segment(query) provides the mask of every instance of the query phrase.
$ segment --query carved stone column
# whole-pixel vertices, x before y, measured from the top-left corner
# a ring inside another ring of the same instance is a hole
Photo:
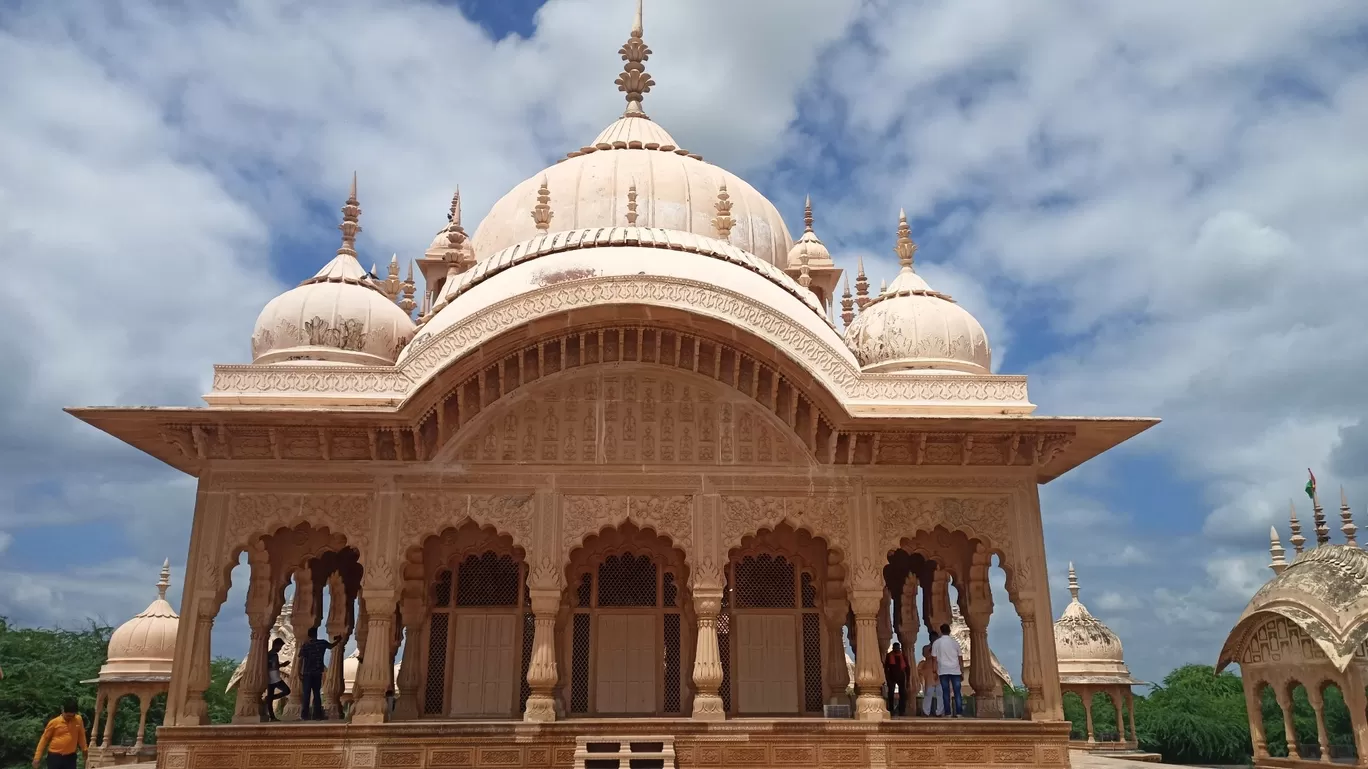
[[[721,587],[707,587],[695,586],[692,592],[693,606],[697,623],[696,646],[693,670],[693,679],[696,689],[693,704],[692,718],[699,720],[724,720],[726,716],[719,690],[723,679],[723,671],[720,658],[716,621],[721,607],[722,591]]]
[[[876,619],[876,635],[879,649],[877,649],[882,663],[882,656],[887,653],[891,643],[893,634],[892,621],[892,600],[889,591],[885,588],[883,592]]]
[[[891,718],[880,692],[880,686],[883,682],[881,656],[877,645],[879,641],[877,634],[877,614],[885,606],[883,593],[876,589],[858,589],[852,591],[851,602],[853,606],[857,626],[856,679],[858,691],[856,706],[856,719],[864,721],[882,721]]]
[[[1035,614],[1036,608],[1035,600],[1028,598],[1019,598],[1016,603],[1022,627],[1023,647],[1022,652],[1022,682],[1027,690],[1026,709],[1030,720],[1042,720],[1045,716],[1045,709],[1039,645]]]
[[[201,597],[196,603],[198,611],[195,619],[193,644],[186,677],[186,694],[180,722],[184,724],[203,725],[208,723],[207,705],[203,696],[211,684],[211,638],[214,621],[221,603],[216,596]]]
[[[423,583],[419,581],[407,586],[400,610],[404,635],[402,658],[396,686],[397,700],[393,717],[395,721],[416,720],[421,716],[419,691],[420,687],[419,677],[421,634],[427,615]]]
[[[1275,689],[1275,698],[1283,714],[1284,729],[1288,752],[1288,758],[1301,758],[1295,729],[1293,705],[1286,683],[1278,685]]]
[[[1130,729],[1130,739],[1138,748],[1138,737],[1135,727],[1135,716],[1133,694],[1127,686],[1125,692],[1125,697],[1127,704],[1127,713]],[[1262,740],[1262,724],[1260,724],[1259,733]],[[1266,754],[1266,743],[1264,753]]]
[[[533,648],[526,678],[530,689],[523,720],[531,722],[549,722],[556,721],[555,688],[559,678],[556,660],[555,627],[563,590],[559,588],[528,588],[534,620]]]
[[[152,692],[145,692],[139,694],[140,712],[139,722],[134,744],[134,750],[137,751],[143,747],[146,727],[147,714],[152,700]]]
[[[1001,691],[992,664],[992,656],[988,638],[988,627],[991,605],[985,612],[981,605],[972,607],[965,617],[970,633],[969,683],[974,692],[976,716],[982,718],[998,718],[1002,716],[1003,706]]]
[[[239,684],[233,720],[234,723],[259,723],[261,719],[261,698],[266,685],[266,666],[267,646],[271,629],[274,623],[277,608],[272,598],[271,573],[265,545],[258,540],[249,551],[250,581],[247,596],[246,611],[250,629],[249,647],[244,666],[244,672]]]
[[[939,634],[942,625],[950,625],[952,620],[949,593],[950,577],[948,572],[938,566],[935,571],[931,589],[931,614],[928,619],[931,630]]]
[[[394,614],[393,610],[397,597],[392,589],[366,591],[365,597],[367,609],[364,619],[366,630],[366,645],[362,646],[361,661],[353,689],[352,722],[358,724],[370,724],[383,723],[387,720],[388,710],[387,692],[392,684],[393,669],[389,647],[389,640],[393,632]]]
[[[917,575],[913,572],[909,571],[903,585],[900,601],[900,639],[904,647],[904,651],[915,665],[920,656],[920,651],[912,647],[915,643],[920,628],[920,618],[917,604],[918,600],[919,584]]]
[[[1365,687],[1362,677],[1351,668],[1346,674],[1341,688],[1349,713],[1356,751],[1358,757],[1357,766],[1368,766],[1368,700],[1365,696]],[[1249,690],[1254,687],[1246,685],[1247,703],[1258,698]],[[1255,718],[1251,715],[1251,731],[1253,731]],[[1258,710],[1250,709],[1250,714],[1258,714]],[[1262,734],[1262,726],[1260,718],[1260,734]]]
[[[342,717],[342,709],[341,698],[344,686],[342,669],[346,645],[350,635],[350,628],[347,621],[349,612],[350,594],[341,574],[335,573],[328,579],[329,601],[329,608],[326,626],[327,641],[340,637],[341,641],[330,653],[324,677],[322,696],[328,719],[337,719]]]
[[[1124,706],[1124,697],[1120,690],[1107,694],[1113,703],[1116,715],[1116,724],[1118,741],[1123,743],[1126,742],[1126,735],[1123,710]]]
[[[1325,723],[1323,693],[1319,687],[1314,685],[1306,688],[1309,700],[1315,715],[1317,727],[1317,737],[1320,753],[1319,762],[1324,763],[1331,763],[1329,738]]]
[[[105,731],[102,743],[106,751],[113,747],[112,736],[119,701],[121,694],[116,693],[109,697],[109,704],[106,718]]]
[[[89,740],[91,747],[97,747],[101,746],[99,730],[103,708],[104,708],[107,694],[104,686],[100,686],[97,690],[97,697],[95,705]]]
[[[846,665],[845,646],[842,630],[849,611],[849,605],[843,589],[836,585],[837,589],[829,589],[824,606],[824,612],[826,636],[826,696],[828,701],[835,700],[848,703],[847,688],[850,682]]]
[[[1095,744],[1095,739],[1094,724],[1092,711],[1093,703],[1093,692],[1084,687],[1079,690],[1080,697],[1085,710],[1086,735],[1086,739],[1089,744]]]
[[[291,622],[294,639],[294,657],[283,673],[283,677],[292,695],[286,699],[282,712],[282,717],[287,720],[298,720],[302,713],[304,693],[301,676],[298,651],[304,642],[308,641],[308,631],[318,625],[318,602],[316,598],[312,570],[307,567],[296,570],[294,577],[295,589],[292,601]]]

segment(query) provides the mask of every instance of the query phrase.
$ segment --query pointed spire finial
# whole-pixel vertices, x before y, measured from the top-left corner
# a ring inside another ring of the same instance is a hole
[[[550,197],[547,177],[543,175],[538,193],[537,202],[531,214],[537,229],[544,233],[548,231],[553,214],[549,205]]]
[[[887,292],[887,283],[886,279],[881,279],[878,297],[883,297]]]
[[[854,320],[854,303],[851,292],[848,273],[844,278],[844,290],[841,301],[842,312],[841,317],[844,326],[848,328]]]
[[[627,224],[630,226],[635,226],[638,218],[638,206],[637,202],[638,194],[635,180],[633,179],[629,187],[627,195]]]
[[[1295,555],[1299,555],[1303,553],[1305,540],[1301,531],[1301,525],[1297,516],[1295,502],[1290,501],[1290,515],[1289,522],[1290,534],[1289,541],[1293,546]]]
[[[338,228],[342,233],[342,243],[337,253],[341,255],[345,254],[356,258],[355,243],[356,235],[363,230],[358,222],[361,211],[357,194],[357,176],[354,172],[348,197],[342,209],[343,219]]]
[[[628,41],[620,48],[619,53],[625,63],[623,71],[614,82],[626,96],[627,108],[623,116],[647,117],[642,108],[642,101],[644,94],[649,92],[655,82],[645,70],[644,64],[652,52],[643,41],[642,10],[642,1],[638,0],[632,29]]]
[[[444,255],[448,265],[448,277],[458,274],[460,269],[466,266],[464,250],[468,237],[461,223],[461,200],[459,187],[457,187],[453,195],[448,214],[449,224],[447,228],[448,247]]]
[[[413,310],[417,307],[417,303],[414,298],[416,291],[416,285],[414,279],[414,262],[411,260],[408,266],[407,275],[400,285],[401,291],[397,304],[405,313],[412,316]],[[395,258],[397,261],[397,254]]]
[[[869,288],[869,283],[864,268],[862,255],[857,257],[856,301],[859,310],[863,311],[870,301],[868,294]]]
[[[895,250],[898,255],[900,264],[903,271],[912,271],[914,256],[918,248],[915,242],[911,239],[910,230],[905,211],[900,209],[899,220]]]
[[[170,585],[170,573],[169,558],[164,560],[164,563],[160,573],[160,578],[156,585],[159,599],[165,600],[167,591]]]
[[[805,228],[805,232],[813,232],[813,220],[812,205],[810,195],[807,195],[805,202],[805,211],[804,216]]]
[[[712,222],[721,240],[729,241],[730,232],[736,222],[730,215],[732,205],[724,180],[720,185],[715,206],[717,215]]]
[[[1270,550],[1271,560],[1269,567],[1275,574],[1279,574],[1288,567],[1285,559],[1285,551],[1281,543],[1275,526],[1270,526]]]
[[[1073,601],[1078,602],[1080,589],[1074,564],[1070,560],[1068,568],[1068,587]]]
[[[1329,544],[1330,540],[1329,528],[1323,508],[1320,503],[1318,498],[1318,494],[1313,491],[1312,499],[1313,505],[1313,519],[1317,542],[1317,547]]]
[[[1356,536],[1357,528],[1353,521],[1352,513],[1350,508],[1347,503],[1347,498],[1343,486],[1340,487],[1341,497],[1340,513],[1342,522],[1341,530],[1345,537],[1348,545],[1357,547]]]

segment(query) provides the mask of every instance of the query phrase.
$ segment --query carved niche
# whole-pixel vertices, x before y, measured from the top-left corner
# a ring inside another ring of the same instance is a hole
[[[1274,617],[1260,625],[1249,637],[1239,661],[1243,665],[1288,665],[1300,663],[1328,663],[1329,659],[1311,636],[1284,617]]]
[[[522,388],[461,432],[454,456],[463,462],[617,464],[788,465],[808,463],[809,456],[796,435],[778,418],[745,395],[712,380],[686,372],[643,366],[568,372]]]

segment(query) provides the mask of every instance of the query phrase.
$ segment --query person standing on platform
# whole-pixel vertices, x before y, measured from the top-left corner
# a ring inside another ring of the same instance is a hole
[[[298,648],[296,653],[299,666],[300,682],[303,689],[301,707],[301,720],[327,720],[321,693],[323,676],[326,670],[325,659],[325,652],[340,646],[341,638],[329,642],[317,638],[317,628],[310,628],[308,632],[308,640]]]
[[[938,636],[934,631],[931,635],[931,643],[923,647],[923,660],[919,663],[917,671],[922,689],[922,710],[924,716],[940,716],[945,714],[944,702],[941,696],[942,692],[935,659],[932,654],[932,645]]]
[[[77,702],[73,699],[67,699],[63,706],[62,714],[48,721],[35,751],[32,761],[32,769],[39,769],[44,752],[47,753],[47,769],[76,769],[78,752],[88,754],[88,743],[82,718],[77,711]]]
[[[884,668],[887,691],[887,703],[890,714],[901,716],[905,716],[909,697],[909,665],[899,643],[894,643],[884,662]],[[895,705],[894,692],[896,688],[899,695]]]
[[[951,634],[949,624],[942,624],[940,637],[932,644],[932,655],[935,659],[942,698],[947,713],[953,717],[963,716],[962,683],[962,650],[959,643]]]
[[[281,670],[290,664],[290,661],[280,662],[280,653],[286,643],[283,639],[276,638],[273,642],[267,656],[267,663],[268,685],[266,706],[268,714],[268,721],[278,721],[275,711],[275,702],[288,697],[292,691],[282,677]]]

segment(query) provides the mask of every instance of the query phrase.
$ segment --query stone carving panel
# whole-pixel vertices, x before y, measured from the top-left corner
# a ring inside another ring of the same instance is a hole
[[[615,464],[788,465],[807,461],[806,451],[792,432],[750,399],[717,383],[680,372],[643,367],[634,372],[576,372],[533,385],[507,398],[462,434],[455,456],[465,462]]]
[[[693,495],[665,496],[628,496],[566,495],[562,501],[563,557],[584,542],[588,536],[605,528],[619,525],[629,521],[641,528],[649,528],[669,538],[693,562]]]
[[[847,498],[810,496],[798,497],[768,496],[727,496],[722,499],[722,545],[724,552],[740,546],[742,539],[762,529],[772,529],[783,522],[825,539],[830,547],[849,554],[849,510]]]
[[[243,492],[234,495],[224,537],[230,547],[243,547],[251,537],[271,533],[280,528],[289,528],[304,522],[315,528],[327,528],[346,537],[349,545],[361,549],[369,542],[372,495],[360,493],[340,494],[257,493]]]
[[[1262,664],[1283,665],[1307,662],[1324,663],[1330,660],[1312,638],[1286,618],[1277,617],[1268,620],[1258,627],[1248,640],[1240,658],[1241,664],[1258,665]]]
[[[418,546],[426,537],[438,534],[447,528],[460,526],[467,518],[482,526],[489,526],[513,539],[515,545],[530,554],[533,540],[533,497],[532,493],[497,495],[427,492],[406,492],[401,495],[401,536],[405,547]]]
[[[1010,495],[959,496],[932,495],[882,496],[875,499],[879,537],[878,546],[880,551],[899,547],[901,540],[915,536],[919,532],[930,532],[939,527],[980,540],[990,548],[1002,551],[1006,556],[1004,565],[1022,584],[1030,579],[1034,566],[1030,559],[1015,550],[1009,533],[1012,505]]]

